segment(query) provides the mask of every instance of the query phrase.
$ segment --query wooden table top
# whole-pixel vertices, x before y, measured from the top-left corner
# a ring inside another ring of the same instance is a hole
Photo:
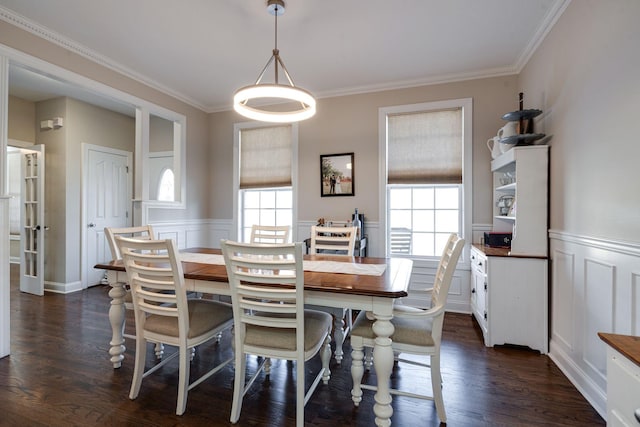
[[[640,366],[640,336],[633,336],[599,332],[598,335],[603,341],[637,365]]]
[[[360,264],[386,264],[385,272],[381,276],[350,274],[304,271],[306,290],[329,292],[338,292],[347,294],[394,298],[400,298],[408,295],[407,288],[412,268],[412,260],[399,258],[352,257],[323,255],[305,255],[303,259],[313,261],[327,261],[346,262]],[[182,261],[183,269],[186,279],[224,282],[228,281],[225,265]],[[121,260],[96,264],[93,268],[118,271],[125,271]],[[180,252],[187,252],[213,254],[221,254],[221,249],[201,248],[189,248]]]
[[[511,254],[511,248],[506,248],[492,247],[480,244],[472,244],[472,246],[484,253],[487,256],[501,257],[524,258],[534,258],[545,259],[548,257],[536,255],[518,254]]]

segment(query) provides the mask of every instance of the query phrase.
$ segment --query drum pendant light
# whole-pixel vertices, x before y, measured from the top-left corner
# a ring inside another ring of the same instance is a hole
[[[278,16],[284,14],[285,5],[283,0],[267,0],[267,11],[275,16],[275,45],[271,57],[260,74],[255,84],[238,89],[234,95],[234,108],[236,112],[248,118],[260,121],[284,123],[295,122],[307,119],[313,116],[316,110],[316,102],[313,96],[307,91],[295,86],[280,56],[277,46],[277,22]],[[261,108],[260,104],[264,105],[265,103],[278,104],[284,102],[294,102],[294,109],[277,111]],[[274,70],[274,83],[261,83],[268,68],[273,64]],[[279,68],[281,68],[289,84],[279,84]]]

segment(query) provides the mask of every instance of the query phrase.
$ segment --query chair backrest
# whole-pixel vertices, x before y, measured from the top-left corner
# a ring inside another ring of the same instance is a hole
[[[129,284],[131,288],[136,321],[137,332],[144,330],[145,318],[150,314],[178,318],[179,336],[185,339],[189,326],[189,319],[184,277],[182,266],[178,256],[178,250],[173,240],[141,240],[116,236],[115,239],[125,267]]]
[[[288,243],[289,241],[290,226],[274,226],[256,225],[254,224],[251,230],[250,243],[256,243],[279,244]]]
[[[221,240],[221,246],[225,261],[232,299],[235,327],[236,352],[243,348],[248,353],[260,355],[267,343],[261,346],[250,346],[243,343],[247,324],[271,328],[296,329],[296,343],[287,351],[280,352],[279,356],[285,358],[304,357],[304,281],[302,243],[283,244],[279,245],[251,244]]]
[[[356,227],[330,227],[312,226],[311,231],[310,254],[316,254],[322,250],[334,252],[335,250],[338,255],[354,256],[354,252],[357,229]]]
[[[464,240],[455,234],[451,234],[443,250],[436,273],[432,293],[432,308],[437,307],[444,307],[449,291],[453,275],[456,269],[457,263],[464,246]]]
[[[412,246],[412,233],[410,229],[406,228],[391,228],[390,233],[390,254],[410,254]]]
[[[112,259],[117,260],[122,258],[115,239],[116,236],[135,238],[139,240],[150,240],[154,239],[153,229],[151,225],[145,225],[141,226],[125,227],[120,228],[112,227],[105,227],[104,232],[110,248]]]

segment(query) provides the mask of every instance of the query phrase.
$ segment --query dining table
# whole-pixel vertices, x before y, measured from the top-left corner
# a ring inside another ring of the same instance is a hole
[[[390,378],[394,362],[394,355],[391,344],[394,327],[392,323],[394,303],[400,298],[406,297],[412,270],[412,260],[404,258],[350,257],[318,254],[314,255],[304,255],[303,265],[304,273],[304,297],[307,304],[367,311],[376,319],[373,328],[376,335],[373,357],[373,364],[377,379],[374,409],[377,426],[390,426],[393,412],[391,405]],[[210,248],[188,248],[180,251],[181,259],[187,291],[221,296],[230,294],[226,268],[220,249]],[[126,348],[124,339],[126,271],[121,260],[112,260],[96,264],[94,268],[106,270],[110,288],[109,295],[111,299],[109,317],[112,330],[109,353],[114,369],[121,367]],[[359,382],[362,375],[362,366],[352,366],[352,377]],[[360,402],[361,396],[353,395],[352,400],[357,407]]]

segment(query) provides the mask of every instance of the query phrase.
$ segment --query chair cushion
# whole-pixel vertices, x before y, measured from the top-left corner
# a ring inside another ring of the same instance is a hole
[[[295,329],[269,328],[269,327],[247,324],[246,329],[245,344],[249,345],[269,348],[279,350],[295,351],[296,347],[296,334]],[[305,346],[305,352],[311,351],[319,345],[327,334],[330,333],[332,326],[332,318],[330,314],[324,312],[313,310],[304,310]]]
[[[432,335],[432,318],[424,317],[394,317],[391,321],[395,329],[394,333],[391,338],[393,342],[421,346],[431,346],[435,345]],[[354,322],[351,336],[358,336],[372,340],[376,338],[372,328],[374,321],[367,318],[365,311],[361,311]],[[423,310],[406,306],[396,306],[393,311],[398,315],[409,312],[419,312]]]
[[[216,301],[197,299],[188,299],[189,321],[189,325],[188,338],[193,338],[209,331],[228,321],[233,319],[232,305]],[[158,315],[151,315],[146,318],[145,325],[145,330],[152,332],[175,337],[178,337],[178,322],[177,318]]]

